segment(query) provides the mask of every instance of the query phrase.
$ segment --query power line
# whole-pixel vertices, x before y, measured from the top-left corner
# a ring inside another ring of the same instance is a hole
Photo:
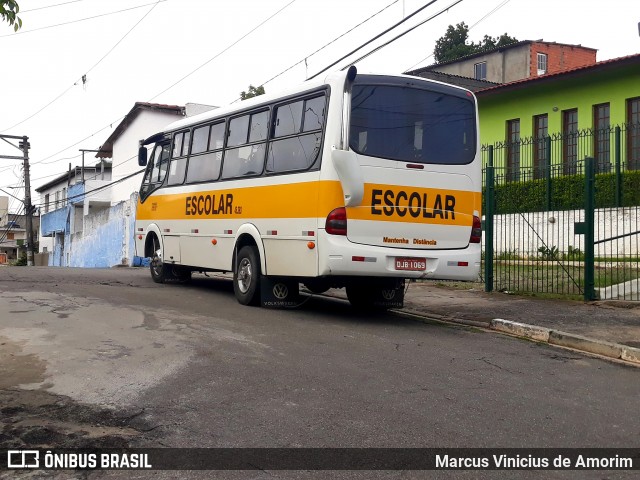
[[[426,19],[414,26],[374,49],[370,52],[360,57],[351,63],[356,63],[364,59],[388,45],[393,42],[409,33],[414,30],[444,13],[454,6],[462,2],[464,0],[456,0],[455,2],[430,17]]]
[[[397,27],[419,13],[420,12],[438,1],[439,0],[431,0],[426,4],[421,7],[403,19],[371,39],[358,47],[339,59],[330,65],[321,70],[312,76],[307,79],[310,80],[316,77],[334,66],[351,55],[384,35]]]
[[[34,8],[32,8],[28,10],[20,10],[20,14],[22,14],[35,11],[47,9],[65,5],[73,3],[77,3],[85,0],[72,0],[66,2],[57,4],[40,7]]]
[[[40,113],[41,112],[54,103],[68,92],[81,81],[84,83],[86,79],[86,75],[96,67],[110,54],[151,12],[158,4],[168,0],[157,0],[142,18],[131,27],[111,48],[101,59],[85,72],[86,73],[82,76],[60,94],[48,103],[28,117],[13,125],[3,130],[4,131],[10,130],[24,123]],[[34,162],[31,164],[36,164],[41,162]]]
[[[179,80],[150,99],[150,101],[169,90],[187,78],[238,43],[277,15],[292,4],[298,0],[291,0],[290,2],[263,21],[223,50],[188,74],[183,77]],[[114,123],[118,122],[126,116],[124,114],[104,127],[86,137],[63,149],[38,161],[32,162],[32,165],[43,163],[53,157],[64,152],[69,149],[89,139],[107,128]],[[40,179],[46,178],[48,177],[40,177]],[[161,0],[155,4],[161,1],[168,1],[166,0]]]
[[[73,24],[85,21],[103,17],[125,12],[148,6],[155,4],[153,3],[149,3],[141,5],[120,10],[97,15],[80,19],[75,20],[52,25],[41,27],[30,30],[22,30],[22,29],[17,32],[10,34],[0,35],[0,38],[5,37],[13,37],[19,35],[31,33],[42,30],[47,29]],[[158,0],[156,3],[168,1],[170,0]]]
[[[318,49],[311,53],[301,60],[293,64],[289,67],[264,82],[260,83],[260,85],[265,85],[289,71],[301,63],[305,62],[309,58],[326,48],[330,45],[336,42],[336,41],[350,33],[392,6],[400,0],[395,0],[386,6],[363,21],[353,27],[339,36],[327,43]],[[240,98],[237,98],[233,103],[237,102]]]
[[[196,68],[186,75],[181,78],[170,86],[154,96],[150,100],[150,101],[156,98],[169,90],[174,87],[224,53],[248,36],[270,20],[276,16],[292,4],[298,0],[291,0],[291,1],[266,19],[246,33],[238,39],[218,53]]]
[[[469,31],[487,18],[491,16],[501,8],[507,4],[511,0],[505,0],[490,11],[469,27]],[[414,70],[415,68],[429,58],[433,57],[434,53],[433,52],[426,57],[425,57],[409,68],[404,70],[406,72]]]

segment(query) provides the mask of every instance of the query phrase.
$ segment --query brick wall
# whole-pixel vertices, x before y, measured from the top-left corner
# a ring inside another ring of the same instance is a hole
[[[538,76],[537,65],[537,53],[543,53],[547,54],[547,73],[556,73],[561,71],[583,66],[591,65],[596,63],[596,50],[584,47],[541,42],[532,42],[530,52],[531,57],[530,62],[530,76],[534,77]]]

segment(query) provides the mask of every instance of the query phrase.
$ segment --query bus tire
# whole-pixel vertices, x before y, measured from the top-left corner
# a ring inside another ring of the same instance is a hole
[[[257,306],[260,302],[260,278],[261,272],[259,255],[257,249],[252,246],[244,246],[239,251],[237,255],[233,278],[234,293],[239,303],[243,305]]]
[[[169,272],[167,271],[167,267],[162,261],[158,255],[157,252],[159,248],[159,243],[157,239],[153,238],[153,248],[151,260],[150,265],[150,271],[152,279],[155,283],[163,283],[167,280],[169,276]]]

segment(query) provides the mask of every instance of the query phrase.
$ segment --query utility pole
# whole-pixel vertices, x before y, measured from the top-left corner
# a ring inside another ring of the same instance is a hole
[[[25,197],[24,202],[26,223],[27,249],[27,266],[33,266],[33,250],[34,244],[32,223],[32,216],[34,211],[34,207],[31,203],[30,180],[29,167],[29,160],[28,151],[30,146],[27,136],[0,135],[0,140],[2,140],[23,152],[23,156],[12,156],[0,155],[0,158],[19,160],[23,160],[23,165],[25,185]],[[9,139],[16,140],[20,140],[18,146],[10,142]]]
[[[33,246],[34,248],[33,229],[33,221],[32,217],[34,210],[31,200],[30,179],[30,171],[28,151],[30,146],[27,136],[23,136],[19,145],[23,152],[23,163],[25,186],[25,201],[24,199],[25,208],[27,236],[27,266],[33,266],[34,255]]]

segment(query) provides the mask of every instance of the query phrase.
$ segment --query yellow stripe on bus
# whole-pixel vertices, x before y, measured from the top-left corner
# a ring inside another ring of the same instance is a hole
[[[143,203],[138,203],[137,220],[160,220],[267,218],[324,218],[333,209],[343,205],[342,189],[338,181],[314,181],[298,183],[211,190],[185,193],[152,195]],[[471,225],[470,213],[480,209],[480,193],[468,191],[396,186],[392,185],[365,184],[363,206],[346,209],[348,219],[455,225]]]

